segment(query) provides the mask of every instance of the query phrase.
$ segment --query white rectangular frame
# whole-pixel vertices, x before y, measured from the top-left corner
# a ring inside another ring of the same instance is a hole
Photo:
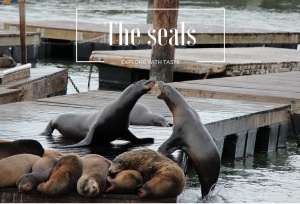
[[[195,62],[202,63],[218,63],[223,62],[223,64],[226,60],[226,55],[225,42],[226,44],[225,33],[226,24],[225,17],[226,19],[225,12],[225,8],[215,9],[84,9],[76,8],[76,42],[75,46],[76,52],[76,63],[90,63],[91,61],[78,61],[77,56],[78,56],[77,51],[77,47],[78,41],[77,43],[78,35],[77,29],[78,31],[78,24],[77,26],[78,17],[77,19],[78,10],[83,10],[94,11],[96,10],[101,11],[114,10],[118,11],[123,10],[131,10],[129,11],[142,10],[214,10],[214,11],[218,10],[223,11],[224,18],[223,19],[223,28],[224,26],[223,34],[224,40],[223,44],[224,48],[224,57],[223,61],[197,61]],[[95,63],[104,63],[104,61],[93,61]]]

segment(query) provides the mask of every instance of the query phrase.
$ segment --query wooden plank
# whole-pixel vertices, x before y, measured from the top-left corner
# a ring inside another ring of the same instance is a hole
[[[19,31],[12,31],[4,30],[0,30],[0,46],[11,46],[20,45],[20,36]],[[26,32],[26,44],[29,45],[39,45],[41,41],[41,34],[36,32]]]
[[[231,27],[226,27],[226,44],[272,44],[276,43],[293,44],[299,44],[300,40],[300,32],[290,32],[274,31],[251,29],[247,29]],[[76,36],[75,31],[76,24],[75,21],[47,20],[42,20],[38,21],[27,21],[27,30],[36,32],[37,30],[41,32],[44,38],[68,40],[75,41]],[[223,44],[224,42],[223,27],[197,24],[190,24],[196,31],[195,35],[197,44]],[[102,37],[98,40],[93,42],[109,43],[108,30],[103,24],[98,24],[82,22],[78,22],[79,41],[86,40],[97,37]],[[149,39],[147,32],[152,26],[152,24],[138,25],[141,32],[140,44],[146,44]],[[6,30],[19,28],[18,26],[18,22],[5,22],[4,26]],[[113,28],[113,44],[118,44],[118,28]],[[125,24],[126,27],[129,31],[137,26],[134,24]],[[181,38],[181,33],[178,37]],[[182,31],[178,29],[179,33]]]
[[[174,72],[201,74],[206,74],[207,72],[214,73],[226,73],[228,74],[233,73],[236,75],[253,74],[260,73],[258,74],[281,72],[300,71],[300,64],[299,51],[295,50],[260,47],[261,48],[226,48],[226,62],[222,63],[214,63],[196,62],[199,61],[207,61],[211,60],[216,61],[223,60],[224,50],[220,48],[187,49],[176,49],[175,56],[175,61]],[[101,61],[105,64],[123,68],[149,70],[150,66],[153,61],[150,60],[151,52],[150,50],[141,50],[121,51],[93,51],[89,61]]]
[[[89,198],[81,196],[77,193],[73,192],[67,195],[59,196],[46,196],[41,194],[35,190],[30,192],[22,193],[18,192],[17,188],[0,188],[0,201],[7,203],[16,203],[20,202],[29,203],[82,203],[122,203],[126,202],[143,203],[172,203],[176,202],[176,198],[153,199],[142,199],[135,195],[131,195],[109,194],[102,194],[94,198]]]
[[[300,84],[300,80],[296,80],[299,75],[299,72],[292,72],[290,73],[281,73],[269,75],[246,76],[226,78],[203,80],[199,80],[183,82],[176,82],[171,84],[182,94],[187,97],[209,98],[222,99],[239,100],[257,102],[261,102],[284,103],[291,104],[292,101],[295,101],[294,111],[298,114],[300,113],[300,93],[298,88]],[[276,78],[280,78],[284,80],[283,86],[281,80],[276,81]],[[153,92],[158,94],[158,90],[154,89]],[[294,77],[289,80],[289,75]],[[269,83],[271,78],[271,84]]]

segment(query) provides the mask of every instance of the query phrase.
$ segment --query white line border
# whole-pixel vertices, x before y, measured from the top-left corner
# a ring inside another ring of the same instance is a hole
[[[118,11],[122,10],[133,11],[137,11],[160,10],[188,10],[186,11],[193,10],[202,10],[223,11],[224,19],[223,17],[224,23],[223,21],[224,25],[223,24],[224,29],[223,33],[224,39],[224,45],[223,43],[224,49],[224,57],[223,61],[195,61],[198,63],[218,63],[223,62],[223,64],[226,60],[225,45],[226,44],[225,33],[226,23],[225,18],[226,20],[225,12],[226,8],[212,9],[173,9],[169,8],[165,9],[90,9],[76,8],[76,31],[75,29],[76,35],[75,47],[76,59],[76,63],[92,63],[90,62],[97,63],[104,63],[104,61],[78,61],[78,52],[77,48],[78,48],[77,44],[78,44],[77,40],[78,38],[78,31],[77,33],[78,27],[78,23],[77,25],[78,17],[78,12],[79,10],[86,11],[86,10],[91,11]]]

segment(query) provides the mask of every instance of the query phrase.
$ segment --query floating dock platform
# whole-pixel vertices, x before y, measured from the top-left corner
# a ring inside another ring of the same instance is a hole
[[[256,47],[254,48],[228,48],[224,49],[220,48],[183,49],[176,49],[175,53],[174,74],[174,81],[179,81],[201,79],[206,75],[209,77],[214,75],[221,76],[234,76],[258,74],[275,73],[294,71],[300,71],[300,52],[297,50],[260,47]],[[149,74],[151,59],[151,50],[131,50],[130,52],[126,51],[93,51],[90,60],[91,62],[96,61],[103,61],[103,63],[96,63],[99,68],[99,86],[106,86],[125,87],[137,80],[145,78],[148,78]],[[222,62],[225,56],[226,61]],[[204,62],[206,61],[213,61],[211,62]]]
[[[119,96],[120,92],[108,91],[93,91],[84,93],[59,96],[31,101],[9,104],[0,105],[0,139],[7,139],[11,140],[24,139],[34,139],[39,141],[45,149],[50,149],[59,151],[63,154],[71,152],[75,152],[82,156],[89,154],[99,154],[111,160],[115,157],[123,152],[141,148],[149,148],[155,150],[172,134],[172,127],[130,126],[130,130],[138,137],[151,137],[155,138],[154,144],[139,146],[128,145],[125,141],[114,141],[110,147],[86,147],[65,149],[63,146],[78,142],[65,138],[55,131],[52,137],[38,135],[46,126],[50,120],[60,114],[69,113],[82,113],[87,114],[102,110],[107,104],[115,99]],[[277,148],[282,148],[286,147],[288,115],[287,113],[290,109],[290,105],[278,104],[233,101],[227,100],[210,99],[186,98],[188,102],[199,114],[203,122],[212,136],[217,145],[222,158],[231,160],[252,155],[256,152],[264,152],[273,151]],[[35,191],[29,194],[19,193],[16,188],[10,189],[5,188],[0,190],[0,200],[3,202],[140,202],[176,202],[176,198],[172,198],[157,200],[145,200],[132,195],[108,195],[104,194],[96,198],[85,198],[74,192],[74,193],[58,198],[54,198],[42,196]],[[172,124],[172,115],[165,103],[161,100],[157,99],[155,95],[145,94],[138,102],[144,104],[150,108],[153,113],[162,115]],[[176,151],[171,158],[184,168],[186,164],[185,158],[181,151]]]
[[[59,95],[65,95],[67,90],[68,76],[68,69],[52,68],[31,68],[31,64],[27,64],[25,65],[19,65],[15,68],[3,69],[5,68],[0,69],[0,104],[12,103],[16,102],[33,100],[52,96]]]
[[[26,22],[26,30],[29,32],[38,32],[41,34],[42,42],[39,52],[39,57],[61,57],[76,58],[76,47],[74,41],[76,41],[76,21],[56,20],[48,20],[30,21],[30,20]],[[148,39],[149,41],[148,30],[154,26],[150,24],[139,25],[140,33],[140,46],[118,46],[119,35],[117,27],[113,29],[112,42],[113,46],[107,46],[109,42],[109,33],[107,28],[100,24],[82,22],[78,22],[77,38],[78,42],[77,49],[77,60],[88,60],[93,50],[115,50],[128,49],[132,50],[137,49],[152,49],[147,43]],[[300,32],[288,32],[261,30],[226,27],[225,34],[225,41],[226,47],[239,47],[268,46],[284,48],[291,48],[296,49],[298,44],[300,44]],[[194,47],[199,47],[203,48],[208,47],[224,47],[224,27],[201,25],[193,25],[196,31],[193,35],[195,36],[196,44]],[[19,26],[18,22],[4,22],[4,26],[5,30],[19,30]],[[133,24],[124,24],[123,27],[125,27],[129,30],[137,26]],[[181,35],[181,31],[179,28],[179,40]],[[189,46],[182,46],[187,48]]]
[[[0,50],[2,51],[13,58],[15,62],[19,63],[20,61],[20,34],[18,30],[0,30]],[[38,57],[38,51],[41,41],[41,34],[37,32],[27,32],[26,35],[27,52],[27,56],[28,62],[33,63],[31,62],[36,62],[36,61]]]
[[[278,103],[290,104],[292,106],[292,110],[294,114],[295,125],[297,134],[300,135],[300,72],[296,71],[292,72],[278,73],[273,74],[257,75],[248,76],[228,77],[215,79],[197,80],[178,82],[171,83],[171,85],[179,91],[183,96],[188,97],[222,99],[239,100],[253,102]],[[155,92],[159,92],[159,90],[152,90]]]

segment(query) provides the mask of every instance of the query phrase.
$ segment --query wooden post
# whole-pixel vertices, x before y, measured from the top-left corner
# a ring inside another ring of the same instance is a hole
[[[154,11],[152,10],[154,7],[154,0],[148,0],[148,4],[147,19],[147,24],[151,24],[153,23],[153,19]]]
[[[25,8],[25,0],[19,0],[19,14],[20,32],[20,41],[21,59],[21,64],[27,64],[27,53],[26,36],[26,25]]]
[[[174,64],[170,63],[164,63],[163,60],[174,60],[175,50],[175,46],[170,45],[169,42],[170,37],[174,35],[174,30],[172,35],[170,32],[170,28],[177,28],[177,24],[178,10],[154,10],[153,27],[156,31],[154,34],[154,38],[158,39],[158,30],[162,28],[167,29],[167,37],[162,37],[161,43],[163,44],[166,42],[166,46],[162,46],[157,43],[152,46],[152,51],[151,58],[152,62],[156,62],[151,64],[150,69],[150,77],[159,80],[166,82],[173,82],[173,72]],[[154,9],[179,9],[179,0],[154,0]]]

